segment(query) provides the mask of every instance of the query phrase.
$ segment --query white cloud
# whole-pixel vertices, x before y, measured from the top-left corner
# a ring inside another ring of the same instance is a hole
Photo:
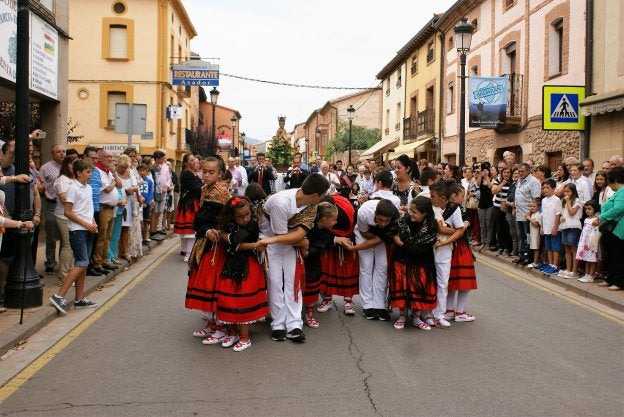
[[[242,0],[230,1],[182,0],[199,35],[191,42],[191,49],[202,57],[220,57],[221,72],[270,81],[327,86],[370,87],[378,85],[375,76],[406,42],[414,36],[435,13],[444,12],[455,0],[424,1],[420,0],[327,0],[305,1],[270,0],[266,1]],[[305,121],[313,110],[323,105],[327,100],[347,94],[349,90],[327,90],[296,88],[239,80],[221,76],[219,103],[239,110],[243,118],[240,123],[241,128],[250,138],[269,139],[277,131],[277,114],[286,114],[288,131],[295,124]]]

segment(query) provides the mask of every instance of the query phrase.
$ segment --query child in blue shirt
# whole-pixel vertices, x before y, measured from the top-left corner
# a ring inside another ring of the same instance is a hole
[[[150,173],[147,164],[142,163],[137,166],[137,170],[143,181],[143,183],[139,185],[139,191],[144,201],[143,204],[143,220],[141,224],[141,229],[143,240],[143,244],[147,244],[150,240],[148,234],[150,223],[150,211],[154,195],[154,182]]]

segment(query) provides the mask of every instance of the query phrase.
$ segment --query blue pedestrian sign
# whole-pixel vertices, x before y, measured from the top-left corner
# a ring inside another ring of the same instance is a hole
[[[542,126],[544,130],[584,130],[584,117],[580,112],[579,107],[579,103],[583,101],[585,96],[585,87],[581,86],[543,86],[543,124]]]

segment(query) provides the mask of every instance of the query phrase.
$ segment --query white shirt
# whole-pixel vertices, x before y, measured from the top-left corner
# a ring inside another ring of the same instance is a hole
[[[297,207],[296,198],[296,194],[299,189],[288,189],[272,194],[266,201],[263,208],[263,212],[268,215],[269,219],[265,215],[260,221],[260,229],[261,235],[267,237],[289,233],[288,222],[290,218],[307,207],[307,205]],[[293,247],[289,245],[276,244],[272,246],[276,249],[289,249]]]
[[[380,200],[370,200],[363,203],[359,208],[357,212],[357,220],[356,227],[357,231],[361,232],[365,232],[369,231],[370,226],[375,226],[375,214],[376,208]]]
[[[60,175],[54,182],[54,190],[56,195],[57,201],[55,208],[54,215],[61,219],[67,220],[64,214],[64,203],[59,199],[59,194],[64,193],[66,194],[69,189],[75,180],[64,175]]]
[[[68,190],[66,196],[66,202],[73,204],[72,210],[75,215],[86,222],[94,223],[94,214],[92,196],[92,190],[89,184],[84,185],[75,180]],[[68,228],[70,231],[83,230],[87,230],[85,227],[68,219]]]
[[[582,205],[593,197],[592,187],[590,187],[586,177],[581,176],[577,179],[571,181],[576,187],[579,199]]]
[[[115,187],[109,192],[105,192],[104,189],[108,187],[110,183],[115,181],[113,173],[110,170],[108,173],[98,168],[100,175],[101,182],[100,193],[100,203],[109,205],[113,206],[117,204],[118,200],[117,191]]]
[[[399,197],[393,194],[393,192],[389,190],[377,190],[371,195],[371,199],[374,198],[378,198],[387,199],[391,201],[395,206],[398,210],[400,208],[401,202]]]
[[[561,199],[554,195],[548,197],[544,197],[541,204],[542,218],[543,231],[541,232],[545,235],[550,235],[554,226],[556,225],[556,215],[562,213],[562,208]],[[556,228],[559,230],[559,227]]]
[[[451,228],[462,228],[464,225],[461,215],[461,210],[457,208],[448,219],[444,220],[443,215],[443,209],[435,206],[433,208],[436,221],[442,220],[444,222]],[[437,263],[442,262],[448,259],[449,260],[452,255],[453,245],[450,244],[434,248],[434,255]],[[447,241],[450,235],[438,233],[438,239],[441,241]]]
[[[242,178],[242,182],[240,186],[238,187],[238,191],[239,195],[243,195],[247,186],[248,186],[248,177],[246,169],[243,166],[239,165],[240,166],[235,166],[236,170],[240,173]]]
[[[574,215],[571,215],[568,210],[567,203],[562,209],[562,218],[565,219],[562,223],[560,223],[559,229],[561,230],[577,228],[575,229],[582,229],[582,225],[580,220],[582,216],[582,205],[581,200],[577,198],[573,203],[573,207],[578,207],[578,209]]]

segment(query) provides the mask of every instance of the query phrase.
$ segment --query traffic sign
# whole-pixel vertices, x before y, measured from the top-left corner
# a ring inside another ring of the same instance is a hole
[[[543,130],[564,130],[573,131],[584,130],[584,116],[580,113],[579,104],[584,101],[585,95],[585,86],[559,86],[545,85],[543,87],[542,106],[543,110],[542,125]]]

